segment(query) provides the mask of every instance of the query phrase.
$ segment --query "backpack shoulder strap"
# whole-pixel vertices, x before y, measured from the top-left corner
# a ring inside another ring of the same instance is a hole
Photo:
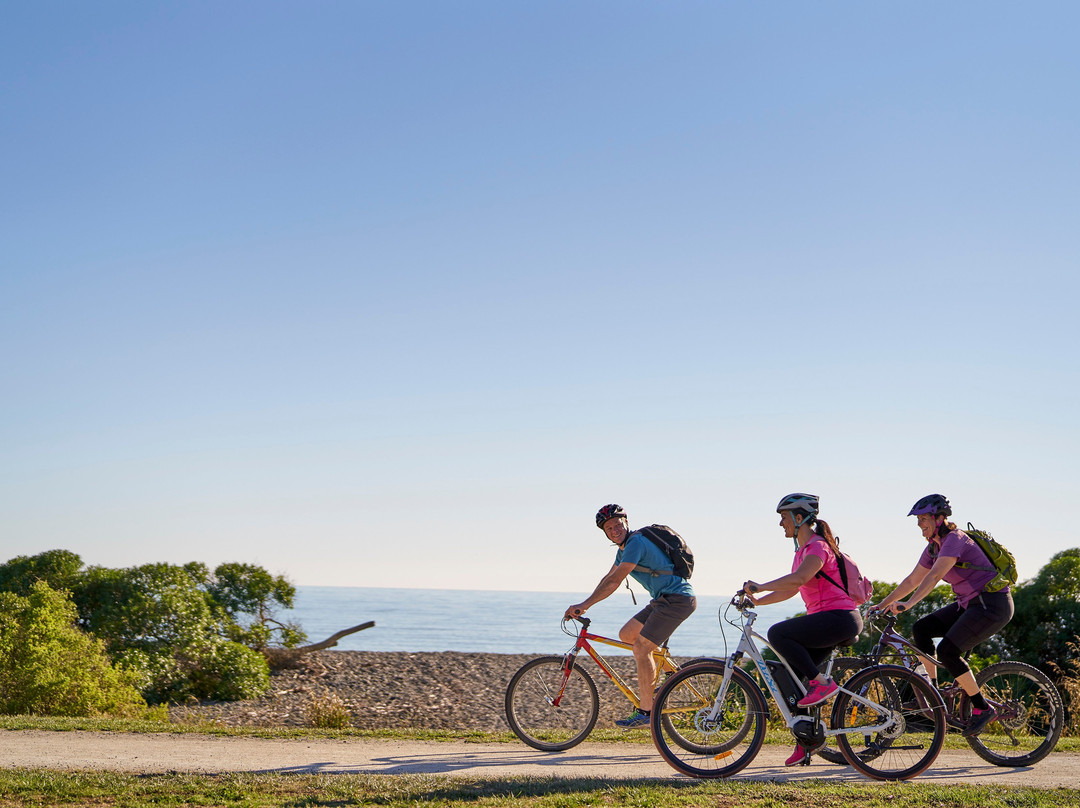
[[[822,569],[817,572],[814,576],[823,578],[838,588],[846,594],[848,594],[849,586],[849,582],[847,573],[846,562],[842,553],[835,553],[838,568],[843,585],[838,583]],[[828,542],[825,543],[828,548]]]
[[[817,573],[815,577],[819,577],[823,578],[838,588],[846,594],[847,594],[847,588],[844,586],[842,586],[834,580],[822,570]]]
[[[957,569],[967,569],[977,571],[996,571],[997,567],[993,565],[992,560],[974,537],[967,532],[976,530],[968,522],[968,531],[960,530],[956,531],[971,539],[974,544],[987,559],[991,566],[985,566],[974,564],[970,562],[962,562],[958,560],[954,565]]]
[[[666,570],[655,569],[639,564],[632,571],[642,573],[657,577],[663,575],[670,575],[674,574],[674,563],[670,569]],[[637,533],[643,536],[647,539],[663,553],[663,549],[658,545],[658,540],[653,537],[652,532],[649,527],[643,527],[631,533]]]

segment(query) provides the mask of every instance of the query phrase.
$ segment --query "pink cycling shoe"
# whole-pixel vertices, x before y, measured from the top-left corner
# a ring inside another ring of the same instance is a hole
[[[784,765],[787,767],[798,765],[809,761],[811,754],[807,749],[800,744],[797,744],[792,755],[786,760]]]
[[[797,702],[797,706],[802,707],[811,707],[821,703],[836,695],[839,689],[835,682],[830,679],[823,684],[814,679],[810,681],[807,694]]]

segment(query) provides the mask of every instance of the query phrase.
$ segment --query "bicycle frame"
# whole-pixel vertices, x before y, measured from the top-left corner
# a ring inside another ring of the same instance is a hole
[[[939,669],[944,667],[943,663],[931,655],[921,651],[910,641],[895,630],[896,616],[883,617],[886,623],[871,653],[862,658],[870,660],[872,664],[879,664],[887,649],[892,649],[902,665],[910,670],[914,670],[923,658]],[[937,692],[945,713],[947,723],[955,728],[963,728],[966,724],[957,713],[961,694],[967,696],[957,682],[943,687],[934,682],[933,687]],[[987,699],[999,711],[1005,708],[1001,703]]]
[[[590,618],[579,617],[575,619],[582,625],[576,636],[575,644],[564,656],[564,687],[577,656],[581,651],[585,651],[601,670],[636,708],[640,707],[640,698],[590,643],[594,642],[625,650],[632,650],[632,644],[589,632]],[[673,661],[666,643],[652,652],[657,669],[657,679],[663,672],[673,672],[679,668]],[[564,689],[560,688],[559,692],[552,700],[553,706],[558,706]]]
[[[911,642],[895,631],[895,617],[887,619],[887,626],[882,630],[880,638],[869,656],[877,663],[889,648],[893,649],[903,666],[913,670],[919,663],[921,659],[925,658],[937,667],[943,667],[942,663],[934,657],[921,651]]]
[[[740,608],[733,599],[734,604],[742,617],[741,638],[735,650],[727,661],[721,685],[707,719],[714,721],[718,719],[732,675],[732,669],[740,663],[744,656],[750,659],[761,676],[767,689],[789,729],[801,720],[816,720],[812,717],[791,712],[755,641],[759,640],[765,647],[772,651],[791,675],[794,682],[805,692],[800,679],[787,662],[766,639],[752,629],[758,613],[748,609]],[[823,728],[827,737],[841,734],[879,732],[896,725],[896,719],[888,714],[886,720],[880,724],[861,726],[857,728],[837,729]],[[855,692],[839,687],[840,691],[848,694],[853,700],[878,712],[884,712],[881,706]],[[835,652],[830,658],[826,673],[830,673],[835,657]]]

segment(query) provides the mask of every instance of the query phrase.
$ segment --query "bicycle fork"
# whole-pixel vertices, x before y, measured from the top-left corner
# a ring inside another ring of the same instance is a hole
[[[558,691],[553,695],[550,694],[545,696],[545,700],[550,706],[559,707],[564,692],[575,663],[577,654],[580,650],[580,646],[575,646],[563,656],[562,676]]]
[[[721,684],[708,711],[701,718],[701,724],[715,726],[719,724],[727,691],[732,677],[732,672],[742,653],[736,652],[726,662]]]

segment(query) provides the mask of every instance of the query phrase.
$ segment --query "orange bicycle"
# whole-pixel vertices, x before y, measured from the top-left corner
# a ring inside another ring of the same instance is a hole
[[[589,632],[590,618],[575,617],[581,628],[575,633],[567,629],[568,619],[561,622],[563,632],[575,638],[575,645],[563,656],[543,656],[529,661],[514,674],[508,685],[505,700],[506,717],[513,732],[526,744],[541,751],[564,751],[582,742],[594,728],[600,711],[598,690],[594,679],[577,661],[578,654],[584,650],[636,709],[640,704],[638,696],[619,676],[590,643],[597,643],[627,650],[633,649],[631,644]],[[669,674],[679,669],[665,644],[652,653],[658,670],[654,688]]]

